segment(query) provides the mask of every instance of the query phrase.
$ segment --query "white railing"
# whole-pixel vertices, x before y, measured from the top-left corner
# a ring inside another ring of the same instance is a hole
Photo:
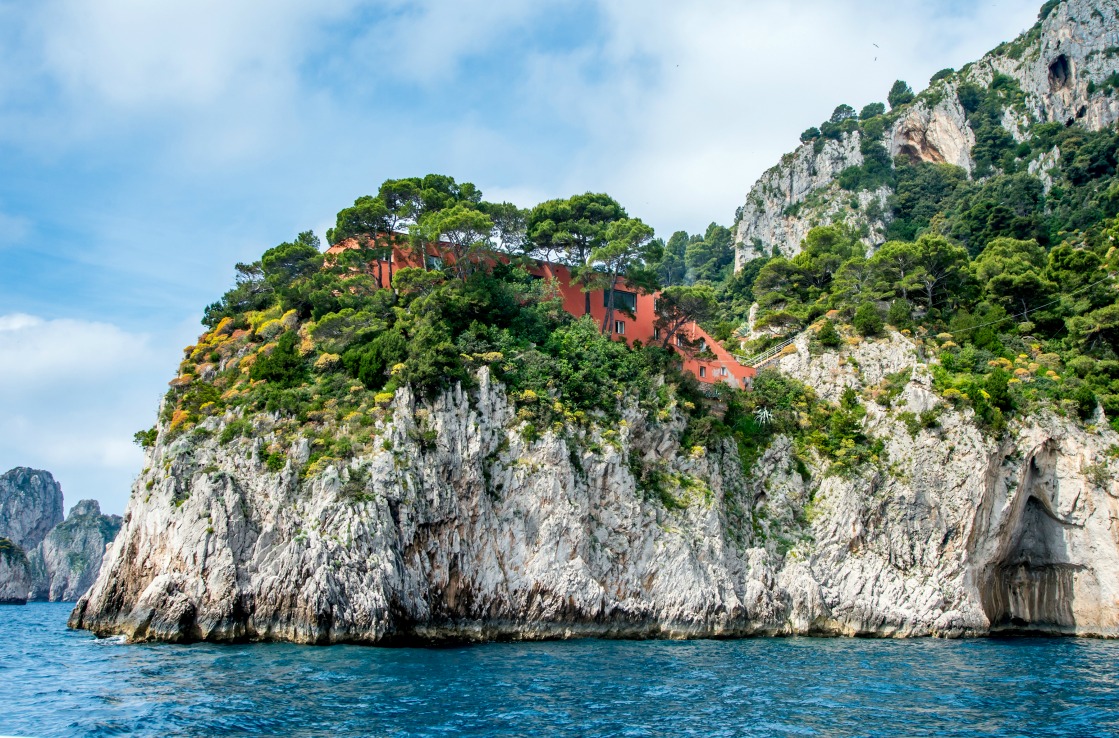
[[[801,334],[798,334],[752,357],[746,357],[735,354],[732,354],[739,362],[746,366],[757,368],[774,359],[787,347],[794,344]]]

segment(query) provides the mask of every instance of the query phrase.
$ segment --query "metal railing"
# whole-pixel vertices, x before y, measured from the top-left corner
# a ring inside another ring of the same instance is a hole
[[[752,357],[746,357],[736,354],[732,354],[739,362],[746,366],[757,368],[774,359],[787,347],[794,344],[801,334],[798,334]]]

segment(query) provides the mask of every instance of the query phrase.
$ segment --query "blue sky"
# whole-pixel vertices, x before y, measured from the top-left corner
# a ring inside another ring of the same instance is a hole
[[[608,192],[665,236],[678,229],[701,232],[711,220],[728,225],[755,179],[841,102],[856,106],[880,99],[898,76],[920,89],[938,68],[962,65],[1033,24],[1040,0],[991,3],[823,0],[790,3],[714,0],[454,1],[134,0],[0,0],[0,449],[0,471],[18,465],[47,468],[61,480],[69,506],[87,496],[120,513],[143,460],[130,435],[151,423],[183,347],[196,337],[201,310],[230,284],[233,266],[310,227],[322,235],[337,211],[387,178],[438,172],[476,183],[488,198],[525,204],[590,190]]]

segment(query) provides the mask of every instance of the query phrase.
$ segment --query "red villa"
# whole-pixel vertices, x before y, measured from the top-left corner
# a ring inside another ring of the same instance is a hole
[[[693,345],[698,345],[702,360],[693,355],[684,354],[684,369],[693,374],[700,382],[713,385],[720,383],[746,389],[757,372],[754,368],[740,363],[720,344],[695,323],[689,323],[677,333],[676,343],[681,346],[680,334]],[[646,344],[664,340],[655,326],[656,316],[655,305],[660,293],[644,294],[623,288],[615,291],[615,311],[612,335],[632,345],[635,340]],[[568,266],[535,260],[527,269],[533,275],[554,281],[560,292],[565,310],[573,316],[591,315],[600,326],[607,313],[606,290],[585,292],[573,281]],[[415,253],[395,247],[389,259],[378,260],[381,287],[389,288],[395,269],[421,266]],[[453,255],[445,252],[428,256],[428,267],[440,267],[446,261],[453,261]],[[352,240],[346,240],[330,247],[326,254],[337,254],[356,245]]]

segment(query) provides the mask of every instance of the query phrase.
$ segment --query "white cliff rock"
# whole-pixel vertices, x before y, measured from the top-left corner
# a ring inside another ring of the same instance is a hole
[[[121,533],[110,548],[96,584],[74,609],[70,625],[133,639],[198,640],[278,639],[312,643],[501,638],[738,636],[751,634],[976,635],[1004,628],[1119,636],[1119,474],[1104,450],[1119,439],[1109,430],[1089,430],[1050,414],[1029,419],[997,443],[932,392],[928,374],[911,342],[897,335],[806,361],[807,345],[780,360],[781,367],[831,397],[847,386],[860,390],[907,369],[912,379],[890,408],[869,404],[866,432],[885,441],[883,459],[849,477],[828,475],[823,462],[779,436],[746,475],[728,443],[705,453],[679,447],[680,419],[657,423],[630,409],[615,437],[595,436],[600,452],[576,448],[551,433],[532,443],[523,439],[504,391],[482,372],[476,391],[451,390],[430,406],[419,408],[406,390],[398,392],[391,417],[377,424],[383,450],[302,482],[292,464],[277,474],[264,469],[257,441],[169,440],[165,427],[148,458],[149,471],[137,480]],[[939,424],[910,436],[898,412],[939,409]],[[657,466],[662,488],[641,491],[632,472]]]

